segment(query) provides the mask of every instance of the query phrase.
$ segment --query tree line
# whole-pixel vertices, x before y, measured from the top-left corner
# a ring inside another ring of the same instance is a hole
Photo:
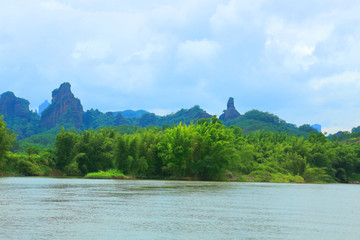
[[[292,135],[262,130],[247,134],[243,133],[242,129],[234,126],[226,127],[218,118],[214,117],[210,119],[201,119],[194,123],[188,124],[181,123],[172,127],[162,128],[155,127],[147,128],[139,128],[136,132],[124,134],[111,127],[102,128],[95,130],[73,131],[62,128],[58,134],[53,147],[44,149],[28,146],[25,151],[16,153],[9,151],[15,138],[5,127],[5,123],[0,120],[0,166],[3,173],[8,173],[31,175],[54,175],[83,176],[90,172],[103,171],[111,169],[117,169],[126,175],[138,178],[159,179],[226,180],[276,182],[348,182],[360,180],[360,144],[343,144],[338,141],[331,141],[321,133],[311,133],[306,137],[300,137]]]

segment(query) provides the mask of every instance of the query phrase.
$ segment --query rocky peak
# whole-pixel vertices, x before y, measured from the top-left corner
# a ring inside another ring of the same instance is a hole
[[[54,90],[53,89],[52,96],[52,104],[56,102],[61,102],[65,100],[75,99],[73,98],[75,98],[72,92],[71,91],[71,87],[70,83],[64,82],[66,83],[61,84],[59,88]]]
[[[230,97],[227,103],[227,109],[231,108],[235,108],[234,103],[234,98],[232,97]]]
[[[230,97],[227,103],[227,110],[224,110],[224,113],[221,115],[220,115],[219,119],[224,122],[229,120],[234,119],[240,116],[240,114],[236,109],[234,105],[234,98]]]
[[[83,121],[83,108],[81,104],[79,99],[75,98],[71,91],[71,87],[70,83],[62,83],[60,87],[52,92],[52,101],[50,105],[43,111],[41,117],[40,126],[48,128],[51,128],[55,126],[60,122],[63,124],[69,124],[73,125],[78,128],[79,128]]]
[[[43,114],[42,113],[50,104],[46,99],[40,106],[39,104],[39,115]]]
[[[14,93],[9,91],[2,94],[0,100],[0,115],[4,115],[8,117],[10,117],[14,116],[28,119],[30,115],[29,105],[29,101],[26,100],[21,98],[16,97]]]

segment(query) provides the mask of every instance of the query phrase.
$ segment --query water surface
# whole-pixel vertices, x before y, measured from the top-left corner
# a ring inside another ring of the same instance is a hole
[[[208,239],[360,239],[360,185],[328,184],[281,184],[259,183],[201,182],[171,181],[139,181],[40,178],[0,178],[0,239]]]

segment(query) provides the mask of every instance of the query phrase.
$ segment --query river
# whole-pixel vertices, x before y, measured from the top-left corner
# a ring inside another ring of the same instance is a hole
[[[360,239],[360,185],[330,184],[292,184],[213,182],[127,180],[101,180],[17,177],[19,178],[0,178],[0,239],[187,239],[346,239]]]

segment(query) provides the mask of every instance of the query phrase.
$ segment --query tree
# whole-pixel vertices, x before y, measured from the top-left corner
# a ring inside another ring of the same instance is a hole
[[[95,172],[101,170],[105,171],[106,170],[113,168],[113,140],[115,137],[115,132],[111,129],[101,129],[97,131],[87,130],[79,134],[76,140],[74,151],[75,159],[82,174],[85,174],[89,172]]]
[[[3,116],[0,116],[0,161],[2,162],[7,153],[12,146],[12,144],[16,139],[15,134],[11,133],[10,132],[8,128],[6,128],[6,124],[3,120]]]
[[[55,158],[56,163],[56,167],[62,171],[64,170],[65,166],[71,162],[73,157],[73,150],[76,140],[76,136],[77,136],[75,132],[71,132],[62,128],[60,132],[57,134],[55,144],[55,148],[56,160]]]
[[[120,170],[125,174],[129,167],[127,161],[129,155],[128,150],[127,143],[129,138],[127,134],[123,135],[120,135],[116,138],[115,143],[115,167]]]
[[[236,154],[234,133],[232,129],[228,129],[223,125],[221,121],[214,116],[209,122],[198,123],[195,129],[197,140],[195,155],[193,162],[194,162],[191,168],[196,176],[203,180],[212,180],[221,179],[223,176],[230,163],[238,162],[239,156]]]
[[[187,126],[181,123],[179,125],[173,128],[165,130],[164,136],[160,142],[158,143],[159,155],[163,162],[164,166],[163,168],[164,172],[176,177],[185,177],[189,172],[190,163],[192,160],[193,147],[192,149],[194,138],[192,128],[194,127],[193,125]]]

